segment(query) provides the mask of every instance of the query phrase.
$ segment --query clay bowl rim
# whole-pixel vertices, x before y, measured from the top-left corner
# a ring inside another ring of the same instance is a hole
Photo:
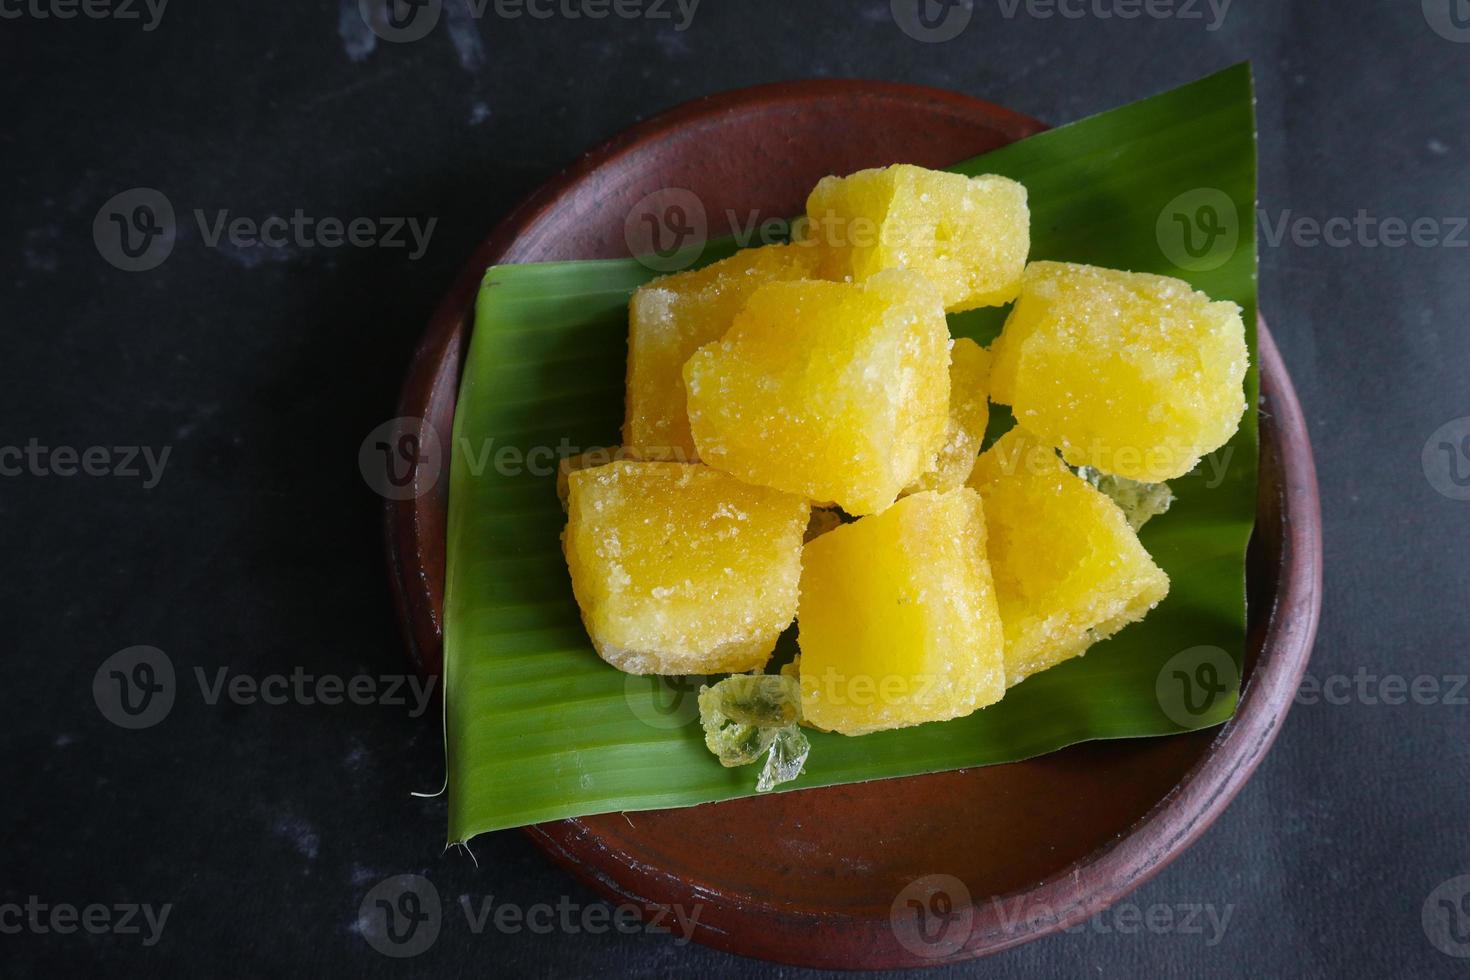
[[[1273,490],[1280,515],[1280,544],[1275,583],[1259,638],[1249,638],[1257,652],[1235,713],[1181,781],[1118,839],[1012,897],[1022,894],[1055,913],[1019,929],[999,923],[976,895],[975,928],[964,947],[945,959],[921,959],[894,943],[887,919],[808,917],[813,927],[846,929],[848,955],[815,948],[805,958],[792,958],[780,944],[763,945],[755,929],[738,934],[701,930],[694,937],[704,944],[739,954],[810,967],[880,968],[954,963],[1004,950],[1082,922],[1145,883],[1192,844],[1218,817],[1257,767],[1279,731],[1308,661],[1320,612],[1322,577],[1320,510],[1312,452],[1300,405],[1273,338],[1261,319],[1257,346],[1263,402],[1271,404],[1272,424],[1262,426],[1262,454],[1271,438],[1280,473]],[[1020,137],[1047,128],[1042,123],[959,93],[920,86],[863,80],[818,80],[757,86],[701,98],[665,111],[612,138],[542,185],[500,221],[470,259],[435,312],[412,360],[399,403],[398,416],[430,419],[454,406],[476,288],[485,268],[496,261],[517,261],[516,247],[522,233],[590,175],[672,131],[752,106],[856,95],[953,104],[957,111],[986,117]],[[425,514],[444,499],[429,488],[411,499],[385,501],[385,542],[391,583],[410,658],[421,673],[438,674],[442,588],[426,571],[425,550],[443,549],[443,542],[424,541]],[[610,899],[649,907],[672,904],[688,894],[677,879],[606,848],[576,819],[522,829],[547,854]],[[803,913],[773,905],[749,910],[757,916],[803,919]]]

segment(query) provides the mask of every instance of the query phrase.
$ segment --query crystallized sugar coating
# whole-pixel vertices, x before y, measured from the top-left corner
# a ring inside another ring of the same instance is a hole
[[[989,418],[988,382],[990,367],[990,354],[968,337],[954,340],[951,350],[949,410],[945,441],[934,463],[915,481],[905,488],[905,493],[933,490],[945,491],[963,486],[973,468],[985,435]]]
[[[638,454],[625,447],[605,447],[590,449],[580,454],[564,457],[558,462],[557,481],[557,494],[564,511],[568,510],[570,474],[581,470],[605,465],[616,460],[639,459]]]
[[[1240,308],[1229,302],[1214,302],[1179,279],[1063,263],[1035,262],[1027,268],[1021,294],[992,350],[991,398],[1012,407],[1016,419],[1042,441],[1059,448],[1068,462],[1150,484],[1182,476],[1235,433],[1246,406],[1242,386],[1249,360]]]
[[[1105,495],[1066,468],[1055,452],[1018,427],[1004,436],[979,458],[969,482],[983,497],[989,559],[1005,636],[1005,662],[1009,685],[1083,653],[1092,645],[1142,617],[1168,593],[1169,579],[1146,552],[1122,511]]]
[[[629,345],[623,442],[646,458],[688,462],[697,459],[689,431],[682,371],[686,359],[704,344],[721,338],[752,291],[765,283],[806,278],[814,275],[818,257],[813,250],[783,244],[741,250],[731,257],[705,267],[656,279],[635,292],[629,305]]]
[[[986,556],[986,529],[980,496],[969,488],[942,493],[922,492],[908,496],[880,514],[838,527],[806,545],[803,555],[798,630],[803,719],[818,728],[854,735],[964,716],[1001,698],[1005,690],[1002,627]]]
[[[749,484],[700,464],[620,461],[568,473],[569,511],[563,543],[575,595],[592,642],[603,659],[627,673],[688,675],[758,670],[766,664],[778,637],[795,616],[800,574],[800,554],[810,509],[804,498]]]
[[[756,290],[723,339],[700,348],[684,367],[690,426],[701,459],[748,482],[773,487],[820,502],[834,502],[852,515],[880,512],[933,461],[944,441],[949,401],[949,335],[938,293],[922,275],[890,269],[861,284],[808,281],[769,284]]]
[[[926,274],[940,288],[947,312],[1006,304],[1016,296],[1029,250],[1029,212],[1025,186],[1003,177],[988,175],[970,177],[908,165],[897,165],[886,168],[863,170],[846,177],[825,177],[808,196],[804,238],[820,245],[823,252],[822,275],[829,278],[863,280],[887,268],[907,268]]]

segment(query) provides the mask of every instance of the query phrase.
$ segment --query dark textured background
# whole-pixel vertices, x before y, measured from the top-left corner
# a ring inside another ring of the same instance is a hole
[[[1236,0],[1217,31],[1201,20],[1011,17],[982,0],[966,33],[946,44],[918,44],[896,28],[886,0],[704,0],[686,32],[651,20],[446,20],[417,44],[370,44],[352,1],[175,3],[151,32],[135,21],[0,19],[0,330],[0,445],[172,447],[163,481],[28,475],[0,479],[4,613],[11,626],[3,731],[0,901],[173,903],[161,941],[145,949],[138,936],[0,934],[0,973],[11,976],[801,975],[646,934],[469,935],[461,919],[421,958],[395,962],[373,951],[352,928],[364,893],[389,874],[424,873],[450,903],[461,895],[521,904],[595,901],[514,832],[478,839],[479,868],[441,848],[445,804],[408,795],[437,787],[442,761],[435,721],[383,706],[212,706],[185,694],[162,725],[128,734],[105,721],[90,696],[93,672],[112,652],[140,643],[163,648],[178,668],[377,675],[402,669],[380,554],[379,505],[356,468],[359,441],[391,412],[420,325],[472,246],[524,193],[623,127],[697,95],[778,79],[860,75],[954,88],[1060,124],[1251,58],[1260,96],[1262,206],[1269,217],[1437,219],[1470,215],[1470,45],[1436,34],[1418,2]],[[1439,883],[1470,871],[1470,705],[1385,705],[1354,695],[1347,704],[1298,704],[1270,757],[1217,825],[1177,863],[1128,900],[1141,909],[1201,904],[1230,915],[1224,934],[1118,934],[1111,918],[939,976],[1452,976],[1470,967],[1429,942],[1420,912]],[[1421,449],[1439,425],[1470,414],[1470,248],[1286,243],[1261,247],[1262,300],[1301,394],[1316,445],[1326,523],[1326,603],[1311,675],[1465,675],[1470,504],[1435,492],[1421,467]],[[92,238],[92,217],[116,192],[156,187],[186,212],[438,217],[428,254],[410,263],[401,250],[207,248],[190,222],[160,269],[129,275],[103,262]]]

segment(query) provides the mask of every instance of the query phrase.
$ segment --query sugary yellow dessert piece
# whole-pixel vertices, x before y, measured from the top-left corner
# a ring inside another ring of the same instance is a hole
[[[800,574],[800,554],[810,506],[803,498],[766,488],[747,485],[724,473],[699,464],[623,461],[569,473],[569,516],[562,540],[576,598],[592,643],[604,660],[627,673],[683,675],[749,671],[765,666],[779,635],[795,616]]]
[[[981,455],[969,483],[983,495],[989,559],[1005,638],[1005,665],[1010,686],[1070,658],[1083,655],[1092,644],[1143,618],[1169,591],[1169,577],[1152,561],[1120,508],[1104,494],[1066,468],[1053,449],[1016,427]]]
[[[986,432],[989,416],[988,381],[991,355],[974,341],[967,338],[957,338],[951,348],[949,413],[945,441],[933,465],[905,489],[906,493],[928,490],[950,490],[963,485],[973,468]]]
[[[991,398],[1012,407],[1017,421],[1045,443],[1060,448],[1068,463],[1153,484],[1183,475],[1236,432],[1245,406],[1242,384],[1249,361],[1240,307],[1228,302],[1214,302],[1179,279],[1065,263],[1037,262],[1027,268],[1021,294],[992,350]]]
[[[822,274],[827,278],[863,280],[887,268],[908,268],[928,276],[941,290],[946,311],[953,312],[1007,303],[1016,297],[1030,246],[1029,211],[1025,186],[995,174],[970,177],[908,165],[897,165],[822,179],[808,197],[802,239],[820,245]]]
[[[1001,625],[986,555],[986,528],[979,494],[964,487],[946,493],[924,492],[905,497],[884,512],[835,529],[804,548],[798,626],[803,721],[819,728],[854,735],[964,716],[1001,698],[1006,690]]]
[[[949,335],[938,293],[928,281],[912,271],[888,270],[860,284],[811,281],[768,284],[756,290],[723,339],[700,348],[684,367],[690,426],[701,459],[744,480],[839,505],[851,515],[882,511],[933,460],[944,440],[949,401]]]
[[[569,475],[580,470],[605,465],[616,460],[639,459],[638,454],[625,447],[601,447],[590,449],[580,454],[564,457],[558,462],[557,479],[557,494],[564,511],[568,510],[569,487]]]
[[[721,338],[751,293],[765,283],[814,277],[818,256],[811,248],[775,245],[744,250],[701,269],[661,277],[636,290],[629,304],[629,345],[623,442],[646,458],[689,462],[697,458],[689,432],[682,367],[698,347]]]

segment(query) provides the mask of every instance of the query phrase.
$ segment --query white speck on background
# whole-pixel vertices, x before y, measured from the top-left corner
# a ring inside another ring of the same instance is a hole
[[[656,42],[662,53],[667,57],[674,57],[687,56],[691,54],[691,48],[683,34],[675,32],[661,31],[656,37]]]
[[[477,22],[471,11],[469,4],[450,3],[445,6],[448,24],[448,32],[457,55],[461,67],[468,71],[477,71],[485,64],[485,53]]]
[[[348,58],[354,62],[361,62],[375,51],[378,39],[361,15],[358,0],[340,0],[339,5],[338,33]]]
[[[305,819],[289,814],[277,819],[272,829],[275,834],[290,841],[298,853],[309,860],[314,860],[319,853],[320,838],[314,827]]]

